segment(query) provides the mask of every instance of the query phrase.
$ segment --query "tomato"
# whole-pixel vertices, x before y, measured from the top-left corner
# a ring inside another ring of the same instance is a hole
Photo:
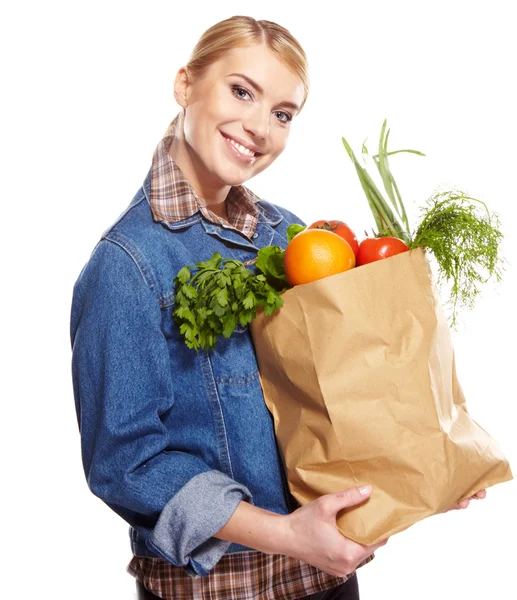
[[[361,241],[357,257],[357,266],[367,264],[375,261],[393,256],[409,250],[409,246],[400,239],[392,237],[382,237],[378,238],[367,238]]]
[[[319,220],[310,225],[308,228],[321,229],[327,230],[337,234],[348,242],[352,249],[356,258],[359,250],[359,244],[356,236],[352,230],[343,222],[339,220],[332,220],[328,221],[324,220]]]

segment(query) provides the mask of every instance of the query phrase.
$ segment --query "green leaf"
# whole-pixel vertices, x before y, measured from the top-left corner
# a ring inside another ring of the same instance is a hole
[[[270,316],[276,309],[276,306],[271,304],[266,304],[264,307],[264,313],[266,316]]]
[[[200,327],[206,320],[208,316],[209,312],[204,306],[202,306],[197,309],[197,314]]]
[[[193,299],[197,298],[198,294],[195,288],[190,285],[186,284],[182,287],[182,292],[187,298],[192,300]]]
[[[210,313],[207,318],[208,330],[218,330],[220,327],[221,321],[220,317],[226,313],[226,311],[217,305],[218,309],[221,310],[221,314],[217,314],[215,310]]]
[[[175,312],[176,316],[181,319],[183,319],[189,322],[194,326],[196,326],[197,325],[196,320],[193,314],[189,308],[185,306],[180,306]]]
[[[408,220],[404,205],[399,191],[394,178],[389,168],[388,158],[389,154],[387,149],[390,130],[385,133],[386,123],[385,119],[381,132],[379,143],[379,154],[375,156],[375,162],[380,172],[384,187],[393,206],[404,223],[405,227],[404,236],[405,241],[409,242],[410,236],[410,229]]]
[[[228,273],[224,271],[222,271],[219,277],[219,281],[221,282],[221,285],[231,286],[231,275]]]
[[[212,257],[206,261],[197,263],[197,266],[200,270],[219,269],[222,258],[220,254],[215,251]]]
[[[256,265],[257,269],[262,272],[267,282],[280,291],[290,287],[285,274],[284,261],[285,250],[277,246],[267,246],[259,250]]]
[[[265,275],[271,274],[275,277],[286,273],[282,273],[283,269],[276,264],[270,263],[270,257],[274,255],[279,256],[283,259],[284,253],[284,249],[278,246],[267,246],[260,249],[257,254],[257,260],[255,266]],[[273,273],[270,269],[274,269]]]
[[[184,286],[180,286],[178,290],[175,295],[174,301],[176,306],[180,305],[183,306],[188,306],[189,302],[188,298],[184,295],[183,290]]]
[[[228,305],[228,292],[225,286],[217,292],[216,297],[217,301],[221,307],[224,307]]]
[[[189,267],[185,266],[178,272],[177,277],[178,281],[182,284],[184,284],[189,280],[191,276],[191,271],[190,273]]]
[[[365,193],[378,229],[378,234],[382,231],[388,231],[390,235],[404,239],[408,239],[408,235],[393,213],[388,203],[365,168],[360,165],[351,147],[343,136],[342,139],[343,144],[356,169],[361,185]]]
[[[249,310],[242,311],[239,315],[239,322],[243,327],[250,323],[256,315],[256,310],[254,309],[247,309]]]
[[[299,233],[305,230],[307,227],[303,225],[299,224],[292,224],[287,228],[286,233],[288,243],[289,242]]]
[[[225,338],[229,338],[234,331],[237,324],[237,317],[232,314],[228,314],[223,321],[223,328],[222,333]]]
[[[221,306],[218,302],[215,302],[212,307],[213,313],[216,317],[221,317],[227,313],[227,312],[226,308]]]
[[[400,150],[387,152],[386,156],[389,156],[400,153],[412,153],[421,156],[425,157],[427,155],[419,151],[408,149],[402,149]],[[378,156],[376,155],[372,157],[375,159]]]
[[[276,303],[276,299],[278,295],[273,291],[270,291],[267,297],[267,304],[274,304]]]
[[[180,327],[180,333],[184,334],[185,339],[192,343],[196,342],[196,336],[197,332],[196,328],[192,327],[190,324],[186,323],[182,323]]]
[[[207,333],[207,342],[209,349],[214,349],[216,345],[216,337],[213,333],[209,333],[208,335]]]
[[[242,279],[240,275],[237,274],[232,276],[232,281],[234,290],[236,290],[240,289],[243,285]]]
[[[386,154],[387,142],[389,135],[389,129],[386,133],[387,120],[384,120],[381,131],[379,142],[379,149],[378,160],[376,163],[382,179],[385,190],[394,208],[397,209],[393,190],[392,188],[390,175],[388,165],[388,160]]]
[[[250,289],[246,295],[243,301],[243,306],[247,309],[253,308],[256,304],[256,298],[252,291]]]

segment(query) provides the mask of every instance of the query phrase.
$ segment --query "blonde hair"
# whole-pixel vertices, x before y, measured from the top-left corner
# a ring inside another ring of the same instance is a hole
[[[306,101],[309,90],[309,78],[307,57],[299,42],[292,36],[288,30],[274,22],[263,20],[257,20],[248,16],[233,16],[212,26],[203,33],[195,46],[185,67],[189,78],[194,81],[202,77],[207,69],[227,52],[234,48],[247,47],[259,44],[264,44],[294,73],[299,77],[303,84],[305,92],[300,108],[302,109]]]

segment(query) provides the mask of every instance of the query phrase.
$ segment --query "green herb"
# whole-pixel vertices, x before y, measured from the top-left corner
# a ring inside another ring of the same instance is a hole
[[[386,130],[387,121],[385,120],[382,127],[378,147],[380,152],[372,157],[379,171],[389,201],[386,200],[365,167],[360,164],[348,142],[342,137],[343,144],[353,163],[368,201],[377,226],[377,232],[374,232],[376,237],[393,236],[409,243],[411,236],[409,224],[404,205],[397,185],[389,167],[388,156],[404,152],[425,156],[419,151],[407,149],[388,152],[388,141],[390,130]],[[364,142],[362,148],[363,155],[368,155],[368,151]]]
[[[300,224],[292,224],[287,228],[286,233],[288,243],[299,233],[307,229],[307,227]]]
[[[256,266],[263,274],[270,285],[279,292],[285,291],[289,286],[285,273],[283,260],[284,256],[284,250],[278,246],[268,246],[259,250],[257,259]]]
[[[443,285],[446,281],[451,287],[447,304],[452,305],[451,326],[456,327],[458,311],[464,308],[473,308],[474,302],[479,293],[479,284],[485,283],[493,276],[500,282],[504,259],[499,256],[499,246],[503,236],[499,228],[500,224],[497,215],[490,213],[484,203],[460,191],[452,190],[436,192],[431,196],[422,212],[421,222],[413,235],[399,190],[389,166],[388,156],[404,152],[424,156],[420,151],[406,149],[388,152],[389,131],[384,120],[378,146],[378,153],[372,157],[379,172],[386,195],[387,200],[366,169],[361,165],[348,142],[342,137],[343,144],[352,161],[370,206],[377,228],[376,237],[392,236],[403,240],[410,248],[423,247],[432,252],[438,264],[438,283]],[[363,142],[362,154],[368,156],[368,150]]]
[[[266,246],[258,251],[256,259],[245,263],[249,265],[255,264],[259,274],[247,269],[245,264],[237,260],[223,258],[216,251],[211,259],[181,268],[174,280],[175,290],[175,306],[173,310],[173,317],[187,346],[197,351],[201,348],[214,349],[219,335],[229,339],[238,324],[245,326],[255,318],[257,308],[262,307],[266,315],[270,315],[284,304],[280,294],[291,287],[286,278],[283,261],[284,249],[278,246]],[[288,242],[298,233],[304,230],[305,226],[293,224],[288,227],[286,234]],[[191,274],[193,269],[197,269],[197,273]]]
[[[285,250],[278,246],[266,246],[258,251],[256,266],[264,275],[269,284],[273,287],[280,293],[291,287],[286,278],[284,264],[284,256]],[[286,231],[287,241],[290,242],[295,235],[306,229],[306,226],[298,224],[291,224]]]
[[[503,238],[500,228],[499,216],[491,214],[484,203],[460,191],[448,190],[441,192],[437,192],[428,199],[426,208],[422,210],[422,218],[410,244],[410,248],[424,247],[431,251],[437,262],[439,270],[438,284],[445,282],[451,284],[450,296],[447,302],[452,308],[452,326],[456,327],[458,311],[465,307],[471,309],[480,292],[479,285],[486,283],[492,276],[501,281],[504,260],[499,256],[499,246]]]
[[[224,259],[216,252],[211,259],[198,263],[194,266],[186,266],[181,269],[174,281],[176,290],[173,316],[188,347],[197,351],[201,348],[214,349],[218,337],[222,335],[228,339],[238,324],[245,327],[256,315],[256,307],[263,307],[265,314],[269,315],[284,303],[279,294],[267,281],[263,274],[255,274],[246,268],[241,261],[230,259]],[[191,270],[197,267],[197,273],[192,275]]]

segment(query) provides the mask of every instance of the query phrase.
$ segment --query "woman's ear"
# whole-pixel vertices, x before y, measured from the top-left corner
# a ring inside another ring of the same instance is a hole
[[[175,79],[174,88],[174,96],[177,103],[185,109],[187,105],[187,98],[188,78],[187,73],[185,67],[181,67],[178,72]]]

